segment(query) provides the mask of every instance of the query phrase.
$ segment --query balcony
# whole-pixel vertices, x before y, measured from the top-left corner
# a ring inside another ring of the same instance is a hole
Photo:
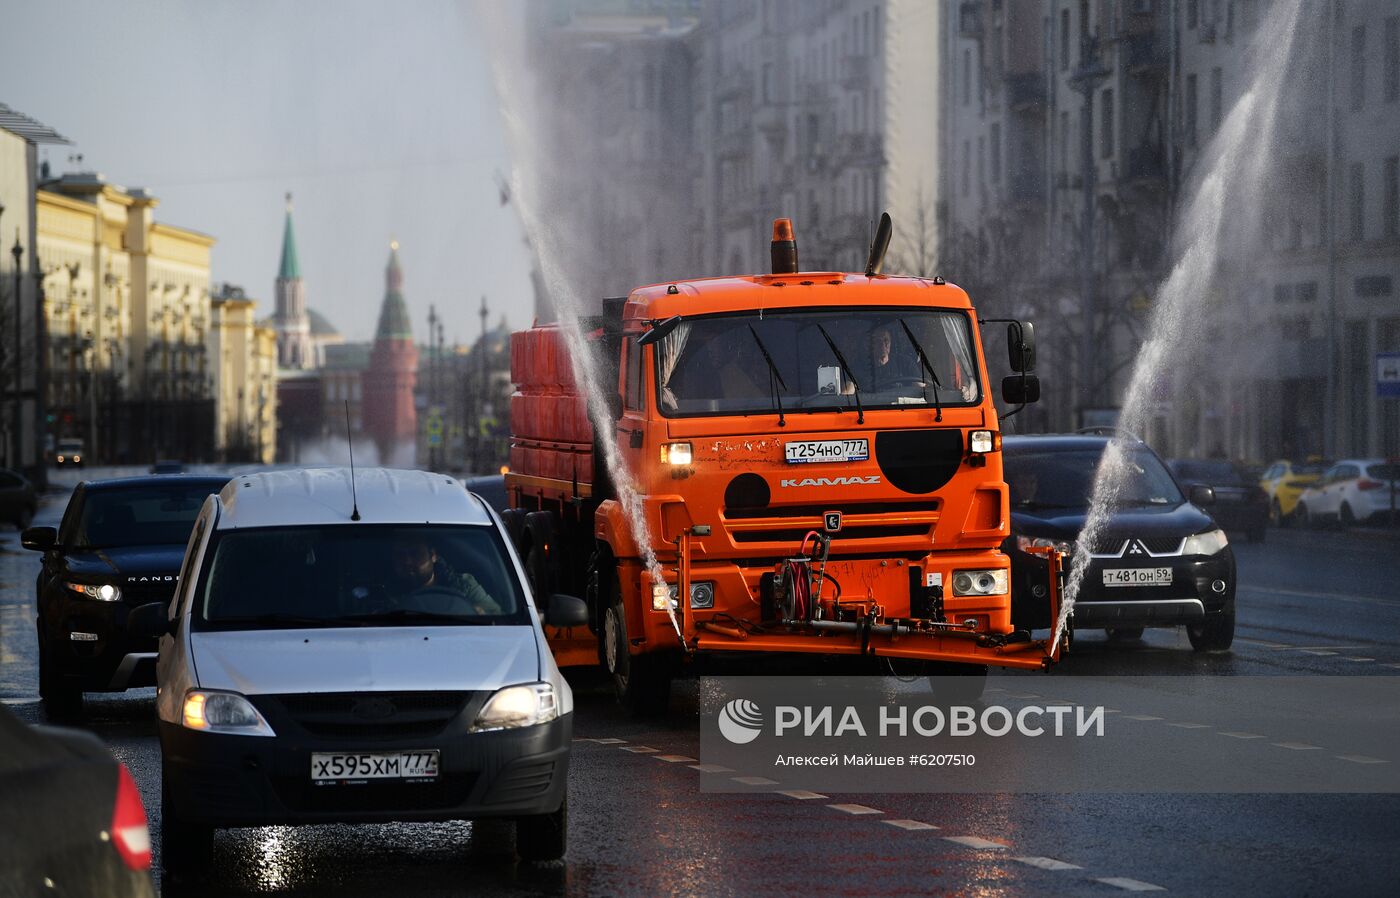
[[[1042,73],[1023,73],[1025,74],[1008,75],[1003,82],[1007,107],[1016,111],[1024,111],[1038,107],[1043,108],[1047,97],[1046,81]]]
[[[883,149],[880,137],[874,134],[855,132],[847,132],[838,135],[835,142],[833,164],[835,168],[876,166],[883,163]]]

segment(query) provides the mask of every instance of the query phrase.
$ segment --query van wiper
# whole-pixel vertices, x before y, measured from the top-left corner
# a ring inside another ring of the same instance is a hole
[[[938,390],[942,387],[939,379],[929,363],[926,353],[912,331],[901,317],[899,322],[910,343],[916,352],[918,360],[923,369],[929,374],[935,389],[934,401],[936,412],[935,422],[941,422],[942,418],[941,403],[938,396]],[[926,388],[923,393],[925,401],[927,401]]]
[[[752,325],[748,324],[748,328],[760,350],[770,372],[770,395],[777,410],[779,419],[778,427],[785,427],[785,415],[778,390],[779,384],[784,392],[788,389],[768,350]]]
[[[339,620],[358,623],[371,624],[388,621],[395,622],[421,622],[467,624],[488,623],[481,617],[407,609],[395,609],[389,611],[365,613],[341,616]]]
[[[262,627],[273,625],[317,626],[322,627],[333,626],[337,623],[337,619],[284,613],[270,613],[258,615],[207,618],[205,623],[221,629],[227,625],[254,625]]]
[[[818,329],[832,351],[842,370],[853,386],[853,393],[858,413],[858,424],[864,424],[863,408],[860,399],[860,387],[848,363],[836,344],[822,325],[817,323]]]

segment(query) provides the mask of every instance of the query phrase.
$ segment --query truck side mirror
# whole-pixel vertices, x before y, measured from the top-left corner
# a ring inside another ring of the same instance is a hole
[[[52,527],[41,526],[27,528],[21,532],[21,544],[25,549],[37,551],[46,551],[53,548],[57,542],[57,529]]]
[[[1034,370],[1036,363],[1036,349],[1033,323],[1027,321],[1018,321],[1007,325],[1010,370],[1017,372],[1028,372]]]
[[[1008,404],[1021,405],[1037,402],[1040,397],[1040,385],[1037,375],[1023,373],[1005,376],[1002,382],[1002,393],[1004,401]]]

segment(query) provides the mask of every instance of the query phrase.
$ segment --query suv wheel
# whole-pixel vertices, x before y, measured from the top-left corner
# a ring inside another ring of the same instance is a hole
[[[516,852],[523,861],[542,862],[559,860],[564,856],[567,846],[567,796],[559,808],[551,813],[521,817],[516,820]]]
[[[39,642],[39,694],[48,716],[55,719],[67,719],[80,714],[82,706],[82,691],[76,684],[61,675],[54,667],[41,630]]]
[[[1122,627],[1118,628],[1107,628],[1107,635],[1110,641],[1121,642],[1121,641],[1140,640],[1144,633],[1145,628],[1141,627]]]
[[[599,644],[604,669],[610,675],[618,701],[636,716],[648,716],[664,713],[668,705],[672,674],[666,665],[666,659],[654,654],[630,655],[624,607],[621,601],[621,583],[616,583],[613,598],[604,612]]]
[[[1235,626],[1235,610],[1232,604],[1220,612],[1208,615],[1204,621],[1187,625],[1187,635],[1194,652],[1218,652],[1228,650],[1233,642]]]
[[[208,869],[212,856],[214,827],[192,823],[179,817],[173,812],[174,805],[171,799],[170,774],[167,766],[162,763],[161,819],[161,862],[164,869],[173,873],[194,877]]]
[[[1349,503],[1343,501],[1339,513],[1339,523],[1342,528],[1349,528],[1356,525],[1356,519]]]
[[[1299,502],[1295,509],[1293,517],[1298,522],[1300,526],[1306,529],[1310,529],[1315,526],[1315,522],[1306,504]]]

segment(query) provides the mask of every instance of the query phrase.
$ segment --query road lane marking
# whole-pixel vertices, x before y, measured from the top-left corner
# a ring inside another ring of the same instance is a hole
[[[692,757],[681,755],[653,755],[655,759],[671,763],[688,762],[694,762],[698,759]]]
[[[974,836],[949,836],[943,838],[948,841],[968,847],[976,849],[989,850],[1003,850],[1008,847],[1006,844],[999,842],[989,840]]]
[[[625,746],[620,749],[627,752],[642,754],[643,753],[654,753],[659,751],[658,749],[646,746]]]
[[[1301,652],[1307,654],[1315,656],[1334,656],[1338,654],[1336,651],[1322,650],[1300,649]]]
[[[1163,719],[1162,717],[1147,715],[1126,715],[1127,719],[1142,721],[1159,721]]]
[[[708,763],[701,763],[689,765],[690,769],[693,769],[703,773],[728,773],[733,772],[733,769],[721,765]]]
[[[1376,597],[1347,595],[1343,594],[1255,586],[1239,585],[1236,590],[1265,595],[1282,595],[1315,599],[1320,598],[1362,604],[1369,604],[1393,607],[1400,604],[1400,602]]]
[[[1040,698],[1039,694],[1031,693],[1012,693],[1008,692],[1006,696],[1016,699],[1033,699]]]
[[[623,744],[627,741],[625,740],[617,738],[608,737],[606,738],[598,738],[594,740],[596,743],[604,745]]]
[[[1243,732],[1219,732],[1220,735],[1232,738],[1246,740],[1264,738],[1268,738],[1262,735]]]
[[[1355,763],[1364,764],[1380,764],[1389,763],[1387,760],[1363,755],[1335,755],[1337,758]]]
[[[840,804],[831,804],[826,806],[832,809],[838,810],[848,814],[857,815],[874,815],[883,814],[883,811],[863,805],[855,804],[842,803]]]
[[[1097,878],[1095,881],[1129,891],[1165,891],[1164,887],[1124,877]]]
[[[1170,722],[1166,725],[1186,729],[1197,729],[1210,728],[1210,725],[1196,723],[1182,722]]]
[[[1065,870],[1079,870],[1083,867],[1047,857],[1035,856],[1030,857],[1017,857],[1012,860],[1040,869],[1054,871]]]
[[[777,785],[777,781],[763,777],[755,776],[735,776],[730,779],[745,785]]]
[[[1390,668],[1396,669],[1400,669],[1400,663],[1385,663],[1383,666]]]
[[[1276,743],[1270,743],[1274,746],[1296,751],[1321,750],[1320,746],[1296,742],[1278,742]]]
[[[1283,649],[1292,648],[1289,645],[1241,637],[1237,637],[1236,641],[1247,643],[1265,648],[1276,649]]]
[[[902,829],[912,831],[937,830],[938,826],[924,822],[910,819],[886,819],[879,822]]]
[[[806,790],[782,790],[775,793],[777,794],[799,800],[825,799],[829,796]]]
[[[1351,662],[1374,662],[1376,658],[1360,657],[1344,657],[1343,660]]]

